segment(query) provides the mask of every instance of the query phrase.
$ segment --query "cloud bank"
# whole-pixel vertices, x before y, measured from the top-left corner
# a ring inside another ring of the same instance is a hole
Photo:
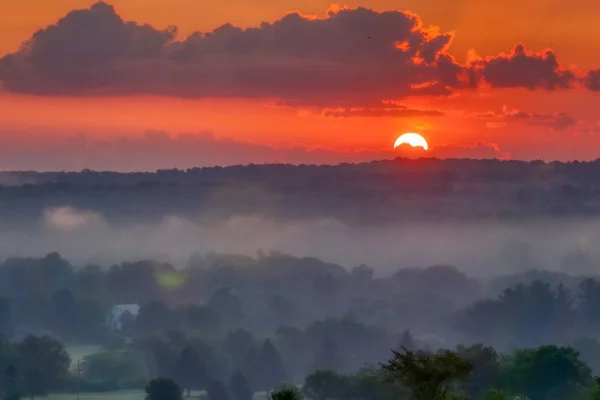
[[[556,131],[560,131],[568,129],[577,125],[579,123],[576,119],[564,112],[550,113],[531,112],[504,107],[501,112],[495,111],[475,114],[476,118],[487,120],[486,126],[490,128],[498,128],[506,126],[512,123],[523,123],[533,125],[546,126]]]
[[[99,2],[86,9],[73,11],[54,24],[38,31],[17,52],[0,58],[0,80],[7,91],[43,95],[156,95],[195,98],[207,97],[276,98],[287,104],[307,104],[324,108],[363,108],[359,113],[373,114],[372,108],[385,108],[384,100],[395,100],[412,96],[447,96],[459,90],[472,90],[484,85],[499,88],[515,88],[555,90],[572,88],[580,83],[591,90],[598,90],[598,71],[591,71],[582,77],[560,65],[555,54],[550,50],[539,53],[528,51],[519,44],[510,53],[489,57],[471,56],[467,63],[460,63],[448,52],[455,34],[426,27],[418,15],[405,11],[378,12],[362,8],[331,11],[322,19],[291,13],[274,22],[247,29],[224,25],[209,32],[197,32],[182,40],[176,40],[177,29],[173,27],[164,30],[122,19],[111,5]],[[407,113],[396,109],[388,114]],[[346,111],[341,116],[350,116],[355,113]]]

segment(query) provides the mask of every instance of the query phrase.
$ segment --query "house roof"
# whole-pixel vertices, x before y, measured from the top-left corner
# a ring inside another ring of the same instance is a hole
[[[139,313],[140,307],[138,304],[117,304],[119,305],[115,305],[112,309],[112,313],[122,313],[126,311],[130,312],[132,315],[136,315]]]

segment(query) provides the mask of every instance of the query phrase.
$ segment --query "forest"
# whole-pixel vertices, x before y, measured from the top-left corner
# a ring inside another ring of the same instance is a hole
[[[201,392],[211,400],[246,400],[256,393],[314,399],[444,399],[449,398],[492,399],[522,396],[533,399],[586,399],[598,392],[595,374],[600,372],[600,344],[597,334],[600,323],[600,279],[539,270],[484,280],[473,278],[450,266],[402,269],[389,276],[377,277],[366,264],[347,268],[313,258],[300,258],[272,251],[253,257],[217,253],[193,256],[183,268],[155,261],[124,262],[110,266],[74,265],[55,252],[41,258],[10,258],[0,265],[0,329],[3,337],[0,347],[0,388],[5,398],[42,396],[50,393],[111,392],[122,390],[150,390],[150,399],[166,390],[185,397]],[[74,360],[69,347],[94,344],[96,350]],[[117,305],[139,305],[137,312],[126,311],[111,321],[111,310]]]
[[[110,221],[128,224],[155,220],[165,215],[179,215],[188,218],[212,220],[242,214],[257,214],[280,220],[332,217],[351,225],[377,225],[418,220],[438,221],[452,220],[527,220],[545,218],[572,217],[581,218],[600,215],[600,183],[600,161],[560,163],[459,159],[399,159],[366,163],[330,165],[299,165],[277,164],[162,170],[151,172],[120,173],[86,170],[79,172],[61,172],[9,171],[0,173],[0,205],[0,223],[16,225],[28,223],[46,208],[68,205],[101,213]]]

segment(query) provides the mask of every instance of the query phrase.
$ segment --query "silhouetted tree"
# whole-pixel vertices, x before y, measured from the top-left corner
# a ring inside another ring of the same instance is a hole
[[[30,335],[26,337],[23,341],[17,344],[17,349],[20,356],[20,363],[25,366],[25,380],[29,382],[26,389],[22,394],[28,393],[35,396],[45,393],[46,391],[60,388],[68,377],[71,360],[63,344],[53,338],[46,336],[39,337]]]
[[[485,397],[488,389],[499,387],[501,379],[501,369],[499,356],[495,350],[491,347],[487,347],[480,344],[476,344],[468,347],[459,345],[456,350],[457,355],[471,364],[472,368],[467,379],[462,384],[465,394],[471,399],[481,399]]]
[[[571,345],[575,350],[579,352],[581,360],[591,367],[591,368],[595,375],[600,373],[600,341],[596,339],[588,338],[582,338],[574,341]]]
[[[22,382],[22,393],[27,397],[33,400],[36,397],[41,396],[45,396],[47,393],[49,388],[48,386],[46,377],[41,369],[32,365],[30,365],[25,368],[25,370]]]
[[[170,377],[173,371],[173,367],[176,361],[178,355],[175,349],[166,341],[158,338],[151,346],[151,351],[155,373],[160,376],[166,377]]]
[[[246,378],[241,372],[237,371],[231,378],[229,387],[234,400],[253,400],[253,390],[252,390],[249,382]]]
[[[14,364],[10,364],[4,372],[2,382],[2,400],[18,400],[20,397],[20,393],[18,379],[18,372],[17,368]]]
[[[328,370],[319,370],[308,375],[305,379],[302,391],[307,398],[315,400],[343,400],[347,395],[348,387],[347,378],[334,371]]]
[[[595,327],[595,326],[600,325],[600,282],[591,278],[589,278],[582,281],[580,285],[578,306],[585,321],[589,324]]]
[[[11,336],[14,328],[13,323],[13,319],[11,307],[11,300],[8,298],[2,297],[4,298],[0,298],[0,335],[1,335],[7,338]]]
[[[229,400],[229,394],[226,387],[224,383],[219,380],[211,379],[208,384],[207,388],[207,392],[208,400]]]
[[[229,358],[230,364],[234,369],[240,368],[244,359],[256,344],[256,339],[252,333],[241,329],[228,332],[222,344],[223,351],[227,356]]]
[[[576,314],[574,308],[574,301],[570,291],[561,283],[556,287],[555,292],[554,307],[555,319],[554,326],[555,334],[552,339],[559,343],[564,343],[576,322]]]
[[[198,355],[191,346],[187,345],[181,352],[173,368],[173,377],[183,390],[187,391],[188,398],[192,389],[198,389],[204,387],[206,380],[206,373],[203,365]]]
[[[262,345],[259,357],[260,373],[260,380],[257,389],[262,390],[268,390],[279,386],[288,378],[280,355],[276,348],[271,341],[267,339]]]

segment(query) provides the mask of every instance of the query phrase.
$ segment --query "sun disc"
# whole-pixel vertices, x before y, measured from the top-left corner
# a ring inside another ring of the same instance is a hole
[[[410,145],[412,147],[420,147],[424,149],[424,150],[428,150],[428,144],[425,138],[421,135],[413,132],[403,134],[397,138],[394,144],[394,149],[401,145],[406,144]]]

